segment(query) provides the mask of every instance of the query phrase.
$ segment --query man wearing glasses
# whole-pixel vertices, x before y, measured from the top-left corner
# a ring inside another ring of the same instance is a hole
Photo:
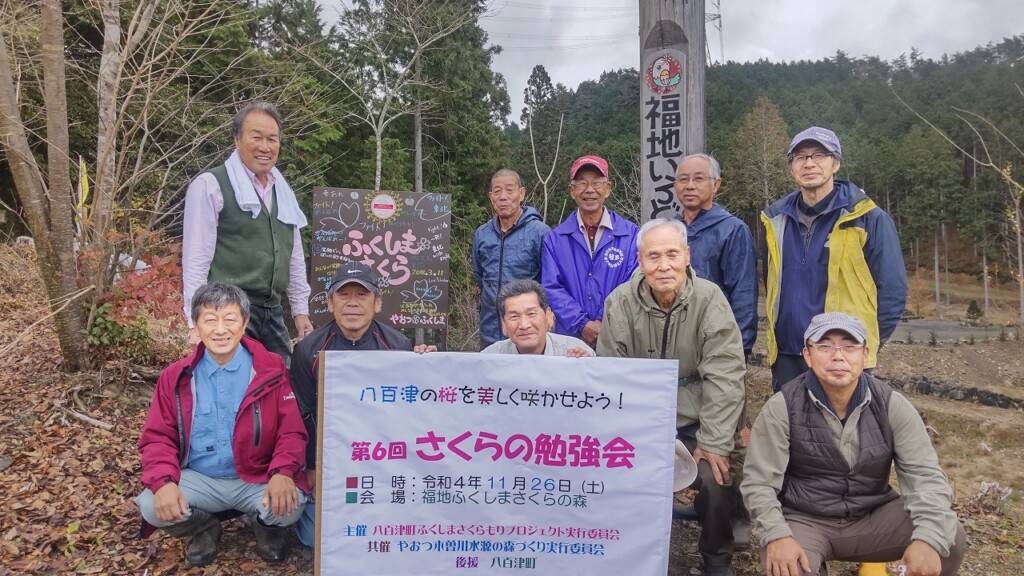
[[[580,338],[594,349],[601,329],[605,298],[618,286],[628,280],[637,265],[637,225],[604,206],[613,188],[606,159],[587,154],[575,160],[570,169],[569,192],[578,208],[545,238],[543,245],[542,282],[556,319],[555,333]]]
[[[496,216],[477,228],[474,235],[471,264],[475,279],[481,291],[480,326],[480,349],[485,348],[501,339],[500,315],[497,308],[497,296],[503,286],[515,280],[524,279],[540,280],[542,243],[550,228],[534,208],[522,205],[526,192],[517,173],[509,169],[500,169],[493,175],[490,184],[489,198]]]
[[[876,365],[877,348],[889,338],[901,318],[907,295],[907,279],[897,232],[892,218],[851,182],[834,179],[843,159],[840,143],[834,131],[812,126],[792,139],[788,154],[790,171],[799,188],[780,199],[763,211],[761,217],[766,231],[766,275],[767,351],[775,390],[807,370],[802,334],[812,317],[822,312],[843,311],[864,320],[870,341],[880,343],[869,351],[864,368],[871,369]]]
[[[715,196],[722,183],[720,166],[716,159],[708,154],[699,153],[686,156],[677,168],[674,190],[682,211],[676,217],[686,224],[690,249],[690,264],[699,277],[712,281],[721,288],[728,301],[742,333],[745,356],[749,357],[757,335],[757,282],[756,261],[751,233],[747,225],[715,202]]]
[[[951,508],[952,491],[918,412],[904,396],[866,372],[872,339],[863,321],[838,311],[815,315],[805,332],[802,356],[811,369],[783,386],[764,406],[753,427],[740,488],[762,545],[761,560],[765,575],[796,576],[824,574],[827,560],[874,562],[900,561],[907,576],[948,576],[957,573],[966,549],[965,532]],[[888,480],[894,463],[900,489],[897,493]]]

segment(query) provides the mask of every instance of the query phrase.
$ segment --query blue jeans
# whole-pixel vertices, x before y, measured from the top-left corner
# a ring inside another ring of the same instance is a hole
[[[297,537],[301,544],[310,548],[314,548],[315,532],[315,511],[316,507],[314,502],[311,499],[294,525]]]
[[[270,308],[254,305],[250,305],[250,319],[246,331],[247,335],[257,340],[271,352],[278,354],[284,359],[286,366],[290,366],[291,348],[291,338],[284,322],[283,315],[283,310],[281,306]]]
[[[294,524],[302,514],[308,498],[296,487],[299,505],[288,516],[278,517],[262,505],[266,484],[249,483],[236,477],[224,478],[212,478],[186,468],[181,471],[181,476],[178,486],[190,508],[185,520],[191,516],[191,509],[198,509],[212,513],[235,509],[245,514],[256,513],[266,526],[288,526]],[[159,528],[166,527],[175,523],[159,520],[154,507],[154,493],[146,489],[134,500],[144,519],[153,526]]]

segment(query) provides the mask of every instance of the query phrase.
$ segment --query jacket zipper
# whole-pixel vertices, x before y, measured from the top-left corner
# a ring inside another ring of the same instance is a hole
[[[498,299],[498,295],[501,291],[503,278],[503,258],[505,238],[511,233],[512,229],[510,229],[507,234],[501,235],[499,254],[499,271],[497,289],[495,293],[495,310],[499,319],[499,326],[500,326],[501,316],[499,308],[497,303]],[[499,235],[500,233],[500,219],[499,221]],[[499,328],[499,337],[500,335],[500,327]]]
[[[253,405],[254,421],[254,447],[259,447],[261,439],[261,430],[262,432],[260,402],[258,399]]]

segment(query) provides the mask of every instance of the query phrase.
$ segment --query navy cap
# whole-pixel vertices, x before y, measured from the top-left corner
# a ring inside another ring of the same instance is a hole
[[[368,265],[355,261],[345,261],[340,264],[332,279],[328,289],[327,296],[329,297],[337,290],[343,286],[350,283],[357,283],[372,292],[379,293],[380,278]]]

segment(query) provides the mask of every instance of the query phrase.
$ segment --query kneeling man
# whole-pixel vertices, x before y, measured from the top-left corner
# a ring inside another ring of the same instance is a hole
[[[250,522],[256,536],[258,554],[267,561],[283,561],[286,552],[285,528],[296,522],[304,508],[308,491],[304,469],[307,436],[283,360],[254,339],[244,335],[250,316],[249,300],[240,289],[230,284],[212,283],[200,287],[193,296],[191,315],[201,341],[192,355],[165,368],[158,381],[139,443],[144,491],[135,500],[146,524],[144,533],[154,526],[176,537],[191,538],[185,557],[187,566],[203,566],[213,562],[222,531],[217,513],[234,510],[256,517]]]
[[[901,561],[907,576],[949,576],[957,573],[965,552],[965,533],[951,508],[952,492],[918,412],[904,396],[863,370],[869,354],[866,327],[861,320],[836,311],[814,316],[804,335],[803,357],[811,370],[784,385],[765,405],[752,430],[741,489],[762,546],[761,559],[766,574],[776,576],[824,574],[823,564],[830,559],[865,562]],[[889,484],[890,470],[894,463],[901,492],[897,493]]]
[[[526,279],[514,281],[504,286],[499,293],[497,301],[503,331],[508,339],[496,342],[483,349],[482,353],[511,354],[526,354],[575,357],[595,356],[593,349],[583,341],[577,338],[552,332],[555,320],[544,289],[541,284],[533,280]]]

